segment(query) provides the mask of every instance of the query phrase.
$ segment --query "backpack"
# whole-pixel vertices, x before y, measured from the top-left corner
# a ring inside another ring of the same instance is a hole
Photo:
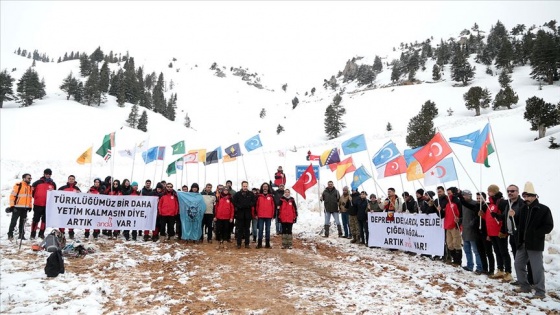
[[[43,246],[47,252],[55,252],[64,248],[66,244],[65,236],[59,230],[55,229],[53,229],[50,234],[48,234],[45,238],[43,242]]]
[[[52,252],[48,258],[47,259],[45,269],[45,274],[49,277],[56,277],[60,274],[65,272],[64,267],[64,261],[61,250],[57,250],[53,252]]]

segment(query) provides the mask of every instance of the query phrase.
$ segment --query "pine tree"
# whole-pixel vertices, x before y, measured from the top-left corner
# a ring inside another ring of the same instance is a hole
[[[546,102],[541,98],[534,96],[526,100],[526,110],[524,114],[524,118],[531,123],[531,130],[538,131],[538,137],[539,139],[544,137],[546,132],[546,128],[554,126],[560,124],[560,119],[559,110],[552,104]]]
[[[76,78],[74,78],[72,72],[70,72],[70,74],[64,79],[62,84],[60,87],[60,89],[67,93],[67,99],[68,101],[71,96],[75,95],[78,88],[78,82]]]
[[[401,72],[401,62],[396,60],[393,62],[393,66],[391,74],[391,80],[392,82],[396,82],[400,80]]]
[[[32,63],[32,66],[30,67],[36,67],[36,60],[34,59]]]
[[[163,116],[172,121],[174,121],[176,117],[176,112],[175,110],[176,108],[177,94],[171,94],[171,95],[167,103],[166,109],[164,114],[165,115]]]
[[[517,95],[512,89],[509,85],[504,88],[500,90],[497,94],[494,100],[493,105],[493,109],[495,110],[501,107],[507,107],[507,109],[511,109],[511,106],[519,101],[519,97]]]
[[[137,129],[147,132],[148,118],[146,110],[143,110],[143,111],[139,120],[138,121]]]
[[[140,98],[139,93],[140,95],[139,89],[134,62],[134,58],[131,57],[127,59],[124,65],[124,78],[123,85],[124,83],[126,101],[132,104],[136,104]]]
[[[266,112],[265,108],[262,108],[260,113],[259,116],[261,119],[265,117],[266,116]]]
[[[285,93],[286,92],[288,84],[287,86],[287,83],[286,83],[282,85],[282,89]]]
[[[116,100],[119,107],[124,107],[124,103],[126,102],[126,96],[124,84],[120,84],[117,89],[117,91]]]
[[[136,74],[138,85],[138,90],[141,96],[143,93],[145,88],[144,79],[143,69],[142,67],[138,67]]]
[[[466,106],[468,110],[474,109],[476,113],[475,116],[480,116],[480,108],[488,108],[491,101],[490,93],[487,88],[483,89],[478,86],[474,86],[469,89],[463,96]]]
[[[93,66],[86,54],[82,54],[80,57],[80,74],[84,77],[90,75],[92,71]]]
[[[391,124],[389,121],[386,127],[386,130],[389,131],[391,131],[393,129]]]
[[[433,120],[438,114],[438,110],[435,103],[430,100],[428,100],[422,105],[421,110],[421,112],[427,116],[430,120]]]
[[[292,99],[292,109],[295,109],[299,103],[299,99],[296,97],[298,96],[294,97],[294,99]]]
[[[507,39],[508,32],[503,24],[498,20],[495,26],[492,26],[487,39],[487,50],[486,52],[490,61],[494,59],[498,54],[500,50],[505,39]]]
[[[313,96],[316,90],[315,87],[313,87],[310,92],[311,92],[312,97]]]
[[[555,75],[558,76],[558,63],[560,63],[560,50],[555,42],[554,36],[543,30],[538,30],[534,43],[531,58],[530,57],[532,70],[531,75],[533,79],[544,80],[550,85],[552,86]]]
[[[503,89],[509,86],[512,81],[511,82],[511,78],[508,72],[509,71],[503,70],[500,74],[498,80],[500,84],[500,85]]]
[[[44,86],[39,79],[38,73],[30,67],[23,75],[20,79],[17,84],[17,95],[23,107],[31,105],[35,99],[41,99],[45,94]]]
[[[420,66],[420,58],[417,50],[415,50],[408,60],[407,64],[406,65],[408,73],[408,80],[410,81],[414,81],[415,79],[415,75],[418,70]]]
[[[435,81],[439,81],[441,78],[441,74],[440,67],[436,64],[434,64],[432,70],[432,79]]]
[[[149,91],[145,91],[142,95],[139,103],[141,107],[143,107],[147,109],[152,109],[152,95]]]
[[[88,79],[84,87],[84,101],[89,107],[93,104],[100,105],[102,101],[102,95],[101,97],[102,91],[101,93],[99,82],[100,82],[99,73],[97,67],[98,66],[94,66]]]
[[[126,121],[131,128],[136,128],[136,127],[138,124],[139,117],[138,116],[138,107],[135,103],[131,108],[131,111]]]
[[[5,100],[10,101],[15,99],[15,96],[13,90],[13,83],[15,80],[7,71],[5,68],[0,74],[0,108],[3,108],[3,103]],[[18,50],[19,52],[19,47]]]
[[[497,68],[503,68],[508,70],[509,71],[511,70],[513,58],[513,48],[511,43],[507,37],[504,37],[502,40],[501,46],[496,57],[496,59],[495,64]]]
[[[276,130],[277,134],[278,135],[285,130],[283,126],[279,124],[278,125]]]
[[[82,82],[80,81],[79,80],[76,91],[75,92],[72,96],[73,96],[75,101],[77,102],[81,102],[83,100],[84,94],[84,86]]]
[[[189,113],[186,113],[184,122],[184,126],[187,128],[191,128],[191,120],[188,114]]]
[[[474,67],[471,67],[470,63],[468,62],[466,57],[463,51],[461,50],[459,45],[457,43],[451,66],[451,75],[453,80],[457,82],[462,82],[465,87],[474,76]]]
[[[435,130],[433,120],[421,111],[420,113],[415,116],[410,120],[408,125],[407,130],[406,142],[409,147],[414,148],[426,145],[433,137],[435,134]]]
[[[99,46],[95,51],[91,54],[90,59],[92,62],[96,63],[100,62],[104,60],[104,54],[100,48]]]
[[[325,118],[324,123],[325,129],[328,139],[333,139],[337,137],[346,126],[342,120],[342,116],[346,113],[345,108],[341,104],[342,99],[340,95],[336,94],[334,98],[332,103],[326,108],[325,114]]]
[[[102,93],[106,93],[109,91],[110,77],[110,72],[107,61],[104,61],[100,71],[99,88]]]
[[[380,57],[376,55],[374,61],[373,66],[373,70],[378,72],[378,73],[382,71],[383,67]]]
[[[153,109],[155,113],[159,113],[163,114],[165,113],[166,103],[163,90],[164,80],[163,73],[160,73],[156,84],[153,90]]]

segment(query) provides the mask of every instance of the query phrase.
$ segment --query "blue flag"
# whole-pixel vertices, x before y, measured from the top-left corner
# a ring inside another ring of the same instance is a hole
[[[441,161],[435,166],[426,172],[424,178],[424,185],[427,186],[437,185],[445,182],[454,181],[458,179],[452,156]]]
[[[224,152],[231,158],[237,157],[241,155],[239,143],[235,143],[225,148]]]
[[[366,170],[364,166],[362,165],[354,172],[353,176],[353,180],[351,184],[351,188],[356,191],[360,185],[371,177],[371,176]]]
[[[341,145],[343,152],[346,155],[359,152],[362,151],[367,150],[367,148],[364,135],[362,134],[361,134],[343,142]]]
[[[217,156],[218,160],[219,160],[223,158],[221,146],[217,147],[214,151],[216,151],[217,152]]]
[[[418,148],[410,149],[406,149],[403,151],[403,155],[407,165],[408,166],[414,161],[417,159],[412,155],[424,147],[416,147]]]
[[[384,165],[395,158],[401,155],[397,148],[395,144],[390,140],[385,144],[383,146],[374,156],[372,160],[373,164],[377,167],[380,167]]]
[[[458,144],[463,145],[469,147],[473,147],[480,133],[477,129],[476,131],[466,135],[457,137],[453,137],[449,138],[449,142]]]
[[[151,162],[156,160],[158,155],[158,147],[153,147],[143,152],[142,153],[142,157],[145,163],[146,164],[151,163]]]
[[[262,147],[262,142],[261,142],[259,134],[257,134],[246,141],[245,144],[244,144],[247,151],[248,152],[252,151],[258,148]]]
[[[189,240],[198,241],[202,235],[202,220],[207,207],[202,197],[199,193],[183,192],[178,192],[179,206],[179,210],[181,222],[181,226],[182,232],[180,237],[184,240]]]

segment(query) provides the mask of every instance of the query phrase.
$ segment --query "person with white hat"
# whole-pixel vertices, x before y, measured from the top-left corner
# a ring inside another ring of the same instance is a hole
[[[518,280],[520,287],[513,290],[518,293],[531,293],[531,287],[527,279],[527,271],[526,266],[528,261],[530,261],[533,277],[535,293],[533,298],[544,298],[546,293],[543,260],[543,256],[545,235],[551,232],[554,227],[553,218],[549,207],[539,202],[537,194],[532,183],[528,181],[525,185],[523,195],[525,199],[525,204],[520,210],[518,216],[513,209],[508,212],[508,215],[514,217],[518,231],[517,236],[517,244],[518,246],[514,264]]]

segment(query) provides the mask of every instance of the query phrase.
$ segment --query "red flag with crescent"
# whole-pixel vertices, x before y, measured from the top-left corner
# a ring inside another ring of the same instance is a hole
[[[312,164],[310,164],[310,165],[306,170],[300,177],[292,187],[293,190],[298,193],[305,199],[306,199],[305,191],[317,184],[317,180],[314,172]]]
[[[442,136],[438,131],[434,136],[424,147],[415,153],[413,155],[421,166],[424,173],[425,173],[437,164],[453,151],[452,150],[446,140]]]

